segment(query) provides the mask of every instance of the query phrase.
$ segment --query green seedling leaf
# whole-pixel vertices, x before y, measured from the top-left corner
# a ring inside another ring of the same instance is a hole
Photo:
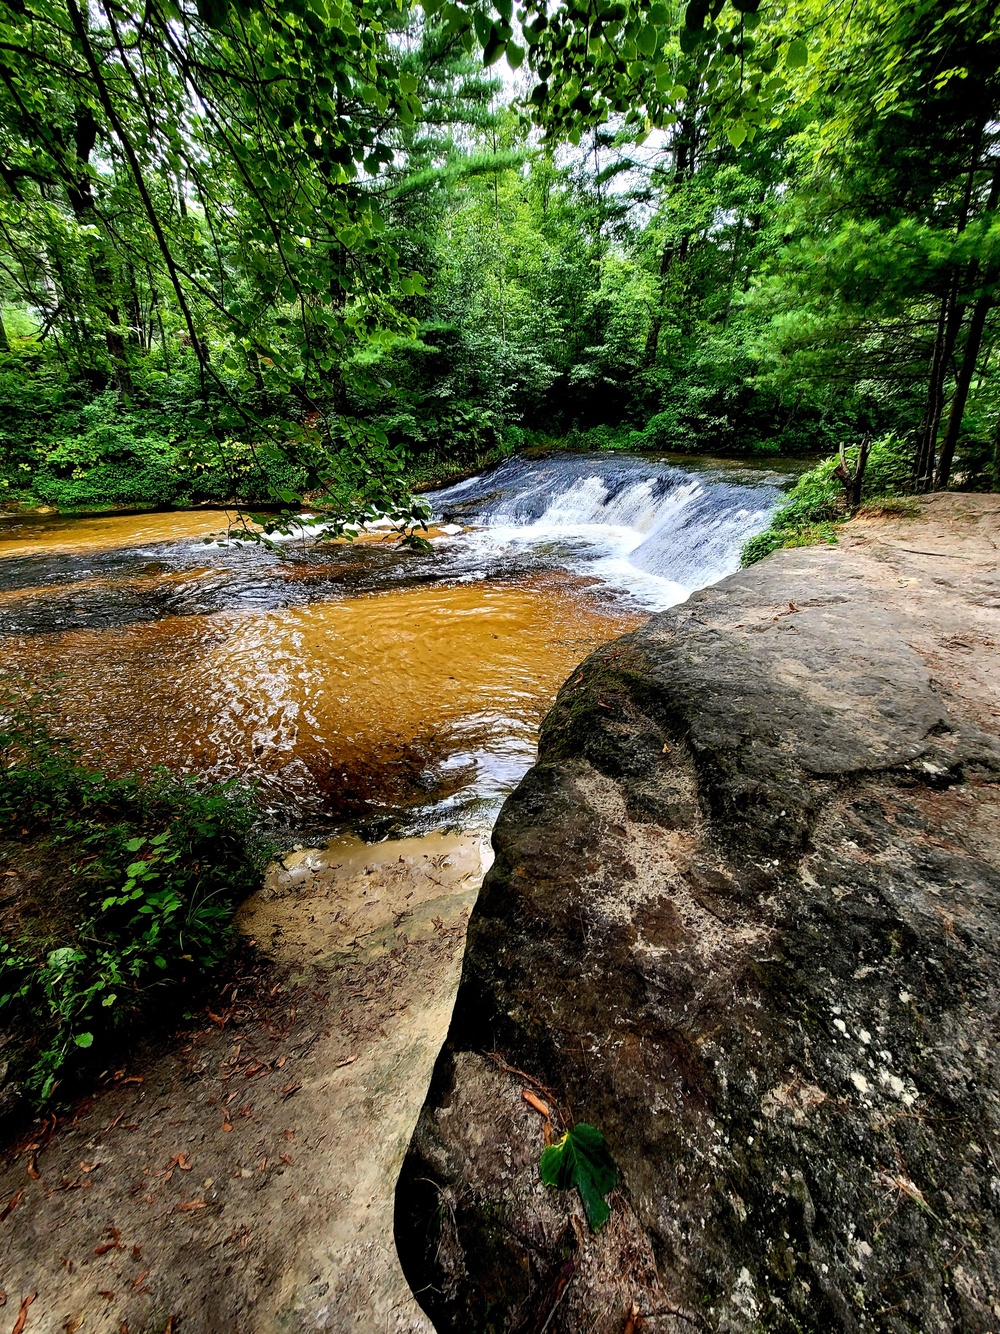
[[[618,1173],[602,1133],[589,1123],[578,1123],[555,1144],[545,1147],[540,1157],[540,1176],[545,1184],[562,1189],[578,1189],[591,1230],[597,1232],[611,1216],[605,1197],[617,1185]]]
[[[93,1042],[93,1035],[88,1032],[77,1034],[74,1040],[76,1045],[81,1048],[88,1048],[92,1046]]]

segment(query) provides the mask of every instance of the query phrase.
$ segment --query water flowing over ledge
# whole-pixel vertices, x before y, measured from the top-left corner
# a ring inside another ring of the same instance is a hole
[[[473,530],[456,543],[454,558],[486,569],[498,562],[550,564],[599,580],[615,594],[652,610],[664,609],[738,569],[740,550],[749,537],[765,528],[788,479],[785,474],[719,467],[698,469],[630,455],[601,456],[556,454],[544,459],[514,458],[495,470],[427,497],[440,517],[473,525]]]
[[[314,534],[270,547],[204,540],[225,527],[225,515],[154,514],[27,523],[0,542],[0,663],[57,686],[53,707],[59,724],[81,741],[91,759],[115,769],[165,764],[176,772],[253,780],[274,821],[292,831],[364,828],[368,833],[414,832],[442,824],[487,826],[533,758],[538,724],[563,679],[592,649],[737,567],[742,542],[767,523],[787,476],[740,466],[673,462],[637,456],[556,454],[519,459],[426,497],[434,512],[429,555],[410,553],[382,534],[356,544],[316,543]]]

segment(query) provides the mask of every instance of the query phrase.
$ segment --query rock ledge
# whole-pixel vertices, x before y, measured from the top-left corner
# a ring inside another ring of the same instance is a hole
[[[497,858],[475,909],[455,1016],[397,1191],[396,1239],[409,1282],[439,1331],[488,1331],[781,1330],[994,1331],[1000,1328],[1000,782],[998,498],[932,497],[921,520],[854,523],[840,547],[780,552],[592,655],[565,686],[543,728],[538,761],[509,800],[493,835]],[[586,1230],[577,1198],[541,1187],[537,1169],[545,1122],[521,1095],[528,1088],[551,1103],[557,1128],[584,1119],[603,1129],[622,1174],[610,1224],[594,1238]]]

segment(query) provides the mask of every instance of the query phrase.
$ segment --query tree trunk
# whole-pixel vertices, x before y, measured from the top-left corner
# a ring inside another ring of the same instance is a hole
[[[953,279],[942,301],[931,358],[927,392],[918,438],[918,446],[914,472],[916,490],[928,491],[933,484],[937,437],[944,405],[947,372],[960,327],[963,311],[957,303],[957,282]]]
[[[663,304],[666,292],[667,279],[675,262],[682,262],[688,250],[689,238],[685,235],[679,239],[669,238],[664,242],[659,269],[656,305],[651,318],[643,358],[643,366],[649,368],[655,364],[663,318]],[[672,186],[677,187],[689,178],[694,168],[696,127],[694,111],[687,114],[681,124],[676,143],[674,168]]]
[[[943,489],[948,482],[970,388],[977,364],[987,318],[994,303],[993,289],[1000,275],[995,265],[981,273],[978,262],[973,262],[968,275],[969,287],[981,285],[982,292],[973,305],[963,356],[956,377],[955,388],[941,449],[935,481],[935,489]],[[991,213],[1000,201],[1000,169],[993,176],[985,210]]]
[[[96,229],[101,239],[88,259],[97,303],[106,324],[105,342],[112,365],[115,384],[127,397],[133,390],[125,340],[121,328],[121,316],[115,297],[114,273],[106,255],[102,229],[96,208],[88,165],[97,140],[98,124],[90,110],[82,107],[77,110],[75,137],[76,161],[80,170],[76,179],[67,181],[67,198],[77,223]]]
[[[0,352],[8,352],[11,350],[9,340],[3,320],[2,311],[2,307],[0,307]]]
[[[931,361],[927,395],[919,433],[914,475],[916,489],[925,491],[931,489],[934,479],[937,438],[943,413],[947,375],[966,309],[958,300],[963,275],[953,272],[943,301]],[[974,194],[976,177],[981,168],[980,157],[985,131],[985,121],[977,125],[959,214],[956,224],[956,235],[960,235],[968,224]],[[987,209],[996,206],[995,194],[1000,177],[994,173]],[[975,283],[976,266],[972,265],[965,275],[966,285]]]
[[[994,438],[993,464],[992,471],[992,490],[995,492],[1000,492],[1000,418],[999,416],[995,427]]]
[[[993,296],[984,294],[975,303],[969,325],[964,352],[956,377],[956,382],[935,477],[935,489],[940,490],[947,486],[968,397],[969,390],[977,363],[987,317],[993,305]]]

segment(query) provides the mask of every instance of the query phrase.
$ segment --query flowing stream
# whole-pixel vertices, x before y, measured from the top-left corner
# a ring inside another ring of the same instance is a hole
[[[772,469],[615,455],[557,455],[518,459],[427,496],[435,514],[432,555],[410,553],[376,532],[354,546],[293,536],[276,550],[240,540],[221,511],[10,520],[0,527],[0,671],[36,682],[56,726],[78,739],[88,758],[112,770],[155,768],[253,781],[275,825],[302,835],[350,824],[374,836],[447,824],[489,824],[501,800],[532,760],[538,724],[571,668],[595,647],[737,568],[742,542],[765,526],[790,476]]]

